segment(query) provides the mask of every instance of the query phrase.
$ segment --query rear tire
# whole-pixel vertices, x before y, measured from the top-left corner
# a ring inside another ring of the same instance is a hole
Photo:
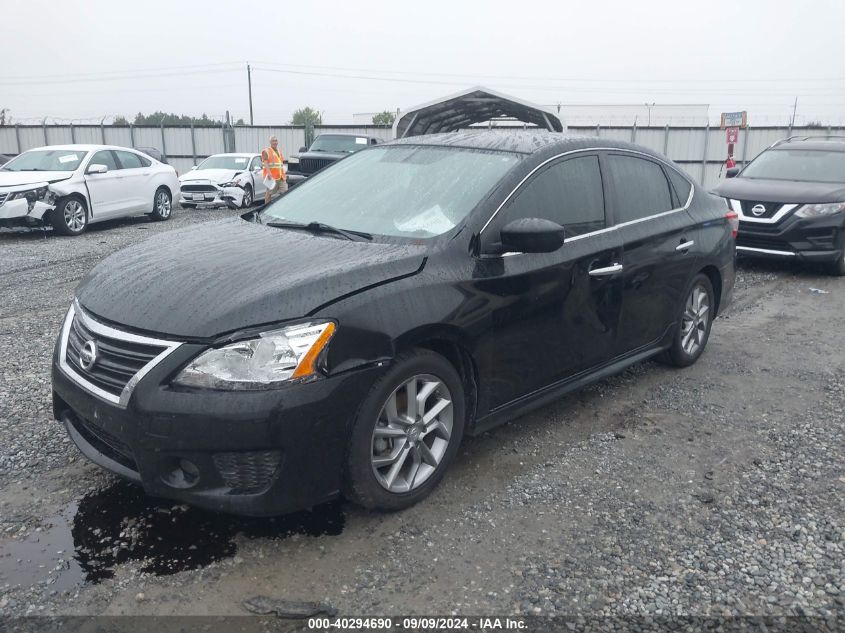
[[[172,197],[169,191],[166,187],[160,187],[154,195],[153,208],[151,215],[152,219],[156,221],[165,221],[170,218],[172,211]]]
[[[418,349],[398,355],[394,366],[375,383],[360,407],[351,432],[346,462],[345,493],[350,500],[369,509],[392,511],[406,508],[425,498],[439,483],[457,452],[463,435],[465,418],[465,402],[462,383],[454,367],[443,357],[429,350]]]
[[[88,223],[88,211],[85,202],[80,198],[73,196],[60,198],[51,214],[51,223],[55,231],[61,235],[70,236],[78,236],[86,231]]]
[[[706,275],[700,273],[695,276],[687,290],[678,320],[679,324],[673,336],[671,347],[658,356],[658,360],[666,364],[678,367],[684,367],[694,364],[702,354],[708,341],[715,313],[715,297],[711,281]]]

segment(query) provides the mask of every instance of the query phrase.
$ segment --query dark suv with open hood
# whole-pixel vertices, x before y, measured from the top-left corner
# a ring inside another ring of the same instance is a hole
[[[720,198],[702,190],[663,156],[634,144],[545,133],[484,131],[419,136],[371,147],[329,167],[270,205],[244,216],[160,235],[113,255],[97,265],[81,283],[58,338],[53,363],[53,411],[83,453],[94,462],[144,486],[148,493],[231,512],[271,515],[310,506],[341,494],[369,508],[398,509],[424,498],[440,480],[466,434],[476,434],[653,355],[679,367],[694,363],[704,351],[714,319],[733,289],[736,218]]]
[[[801,136],[779,141],[759,155],[743,169],[734,168],[728,171],[729,179],[719,184],[714,191],[725,198],[740,217],[737,253],[748,256],[799,260],[825,263],[834,274],[845,275],[845,137],[813,137]]]

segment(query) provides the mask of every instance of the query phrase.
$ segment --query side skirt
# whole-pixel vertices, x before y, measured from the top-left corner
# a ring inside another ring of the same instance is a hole
[[[477,420],[467,432],[468,436],[476,436],[506,422],[559,399],[572,392],[620,372],[628,367],[658,354],[670,346],[675,324],[673,324],[659,341],[608,364],[563,380],[521,397],[496,409]]]

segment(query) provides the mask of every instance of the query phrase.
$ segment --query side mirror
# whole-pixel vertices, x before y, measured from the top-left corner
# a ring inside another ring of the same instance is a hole
[[[108,167],[103,164],[89,164],[86,174],[104,174],[108,172]]]
[[[307,152],[308,147],[303,146],[299,148],[299,151],[300,153]]]
[[[737,167],[731,167],[726,170],[726,178],[733,178],[737,176],[741,168]]]
[[[501,230],[501,239],[503,250],[507,252],[532,253],[545,253],[557,251],[564,244],[564,228],[558,224],[547,219],[535,218],[522,218],[508,223]]]

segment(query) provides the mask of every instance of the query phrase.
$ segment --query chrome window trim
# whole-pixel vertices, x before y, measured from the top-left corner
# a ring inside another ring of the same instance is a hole
[[[116,329],[99,322],[87,315],[75,299],[66,316],[62,329],[59,350],[59,365],[62,371],[75,383],[97,397],[121,408],[126,408],[130,397],[138,382],[165,358],[182,345],[182,343],[170,340],[159,339],[133,334]],[[67,351],[69,334],[74,318],[78,315],[86,328],[95,333],[110,338],[132,343],[160,346],[165,348],[162,352],[152,359],[137,372],[128,382],[119,396],[109,393],[89,381],[77,372],[73,368],[67,361]]]
[[[692,201],[696,187],[695,183],[682,172],[674,167],[669,162],[658,157],[647,153],[629,149],[613,147],[592,147],[572,150],[555,155],[542,162],[529,172],[504,199],[479,231],[479,237],[500,211],[529,178],[549,163],[558,159],[578,153],[610,151],[641,156],[661,163],[674,170],[690,183],[691,187],[686,203],[681,207],[649,216],[621,223],[608,227],[569,238],[563,239],[565,243],[616,230],[623,227],[650,220],[688,209]],[[668,177],[666,186],[669,186]]]
[[[740,246],[736,246],[736,251],[743,251],[774,255],[781,256],[785,256],[789,257],[796,256],[795,252],[788,251],[784,251],[752,247]]]
[[[740,200],[736,199],[730,199],[731,208],[738,214],[740,220],[750,222],[764,224],[774,224],[778,222],[784,217],[802,205],[796,204],[784,204],[779,211],[770,218],[761,218],[745,215],[742,210],[742,206]]]

